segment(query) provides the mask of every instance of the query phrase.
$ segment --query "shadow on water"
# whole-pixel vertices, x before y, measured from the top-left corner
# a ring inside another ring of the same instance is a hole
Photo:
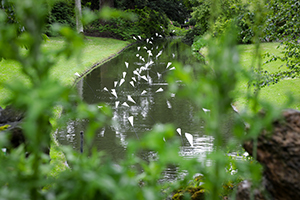
[[[187,157],[196,156],[202,159],[205,155],[205,153],[212,150],[212,146],[213,138],[203,134],[203,123],[199,120],[195,119],[196,110],[188,101],[176,98],[175,94],[170,94],[166,93],[168,85],[165,79],[168,72],[175,69],[172,63],[179,62],[185,65],[192,65],[197,63],[189,47],[177,39],[170,40],[162,40],[151,43],[141,42],[131,47],[123,52],[115,58],[94,70],[80,81],[77,86],[79,94],[86,103],[91,104],[104,102],[110,105],[113,111],[113,125],[107,126],[99,130],[96,135],[95,142],[98,149],[105,151],[116,160],[124,157],[128,138],[138,138],[144,133],[152,129],[153,125],[157,123],[173,123],[177,128],[178,136],[181,137],[182,145],[180,154]],[[85,120],[81,121],[70,121],[66,130],[60,130],[57,135],[57,140],[62,144],[70,144],[79,151],[80,147],[80,131],[84,131],[88,122]],[[192,141],[187,141],[190,135]]]

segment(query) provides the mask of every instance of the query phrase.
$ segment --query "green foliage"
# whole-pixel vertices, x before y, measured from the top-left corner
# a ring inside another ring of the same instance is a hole
[[[74,28],[76,23],[75,22],[75,17],[74,4],[66,1],[57,1],[52,7],[48,17],[47,27],[45,33],[50,36],[53,36],[55,33],[51,30],[53,25],[56,24],[67,25]]]
[[[167,17],[173,21],[176,21],[180,23],[183,23],[185,19],[189,17],[189,11],[186,4],[181,0],[159,0],[161,1],[153,0],[143,0],[145,1],[139,0],[117,0],[119,1],[115,1],[115,7],[123,10],[130,9],[136,9],[134,8],[140,9],[144,9],[142,8],[147,7],[151,10],[158,12],[162,15],[166,15]]]
[[[211,29],[214,36],[221,34],[225,31],[229,24],[234,23],[238,28],[238,43],[250,43],[254,35],[253,31],[251,28],[254,18],[253,19],[254,12],[250,11],[250,3],[246,3],[241,0],[231,0],[221,1],[220,5],[212,10],[212,1],[206,0],[202,0],[197,3],[192,14],[193,18],[196,22],[197,26],[202,30],[202,34]],[[208,23],[212,16],[211,12],[213,12],[214,17],[214,21],[212,23]]]
[[[141,9],[128,10],[124,12],[130,14],[135,14],[136,18],[133,22],[132,19],[116,18],[112,19],[106,23],[101,23],[100,21],[96,21],[86,26],[87,32],[91,32],[96,30],[101,33],[105,33],[112,37],[121,39],[126,40],[132,39],[133,36],[139,35],[143,38],[148,38],[158,33],[164,36],[168,35],[168,21],[165,15],[159,13],[146,7]]]
[[[223,184],[236,180],[240,175],[253,181],[254,185],[260,182],[261,174],[261,167],[255,162],[234,161],[227,156],[228,149],[233,150],[243,139],[256,139],[261,130],[268,125],[279,112],[267,104],[263,104],[266,114],[262,116],[258,114],[259,105],[257,94],[249,93],[249,102],[251,106],[247,111],[233,117],[232,139],[223,146],[225,136],[221,125],[232,111],[231,104],[235,97],[233,92],[236,86],[239,76],[244,73],[239,65],[239,56],[236,46],[237,32],[233,25],[229,24],[223,33],[216,38],[208,38],[199,45],[207,44],[208,51],[207,62],[195,67],[175,65],[176,69],[169,77],[170,92],[176,93],[178,97],[186,98],[198,108],[198,117],[205,119],[205,133],[214,137],[214,150],[209,153],[204,161],[200,162],[196,159],[188,159],[181,157],[178,153],[180,142],[174,136],[175,128],[171,125],[157,125],[139,141],[128,141],[126,158],[121,163],[115,163],[102,153],[96,152],[92,145],[95,131],[104,124],[108,122],[111,116],[111,110],[103,104],[100,110],[97,105],[88,105],[84,103],[75,95],[69,87],[64,86],[50,75],[50,71],[56,62],[53,58],[78,56],[84,39],[70,28],[63,26],[54,27],[65,38],[65,44],[62,49],[56,49],[50,52],[42,51],[42,34],[44,30],[47,16],[45,1],[37,0],[15,0],[15,13],[26,31],[17,36],[17,27],[13,24],[7,24],[4,11],[0,10],[0,44],[8,48],[0,51],[0,56],[19,63],[30,84],[22,80],[4,83],[10,90],[12,95],[9,102],[19,109],[27,112],[22,126],[26,138],[29,142],[26,148],[32,153],[26,158],[25,149],[22,145],[7,155],[0,154],[1,169],[0,174],[0,197],[4,199],[140,199],[165,199],[171,191],[181,185],[185,185],[197,173],[202,173],[205,178],[203,188],[210,192],[205,193],[205,198],[212,199],[219,199],[219,195],[226,194],[228,188],[223,188]],[[48,175],[54,166],[49,163],[49,157],[40,150],[44,147],[50,145],[52,127],[48,120],[55,118],[53,110],[58,105],[65,110],[57,125],[66,124],[67,120],[77,120],[88,119],[89,123],[85,131],[85,142],[87,151],[80,155],[70,148],[62,147],[71,168],[64,171],[54,178]],[[162,173],[168,166],[176,166],[185,176],[180,180],[170,184],[158,182],[162,177]],[[146,23],[154,28],[161,28],[157,23],[146,21],[158,17],[157,13],[148,9],[142,10],[137,9],[136,13],[144,17],[135,23]],[[4,135],[0,134],[0,149],[6,146],[8,140]],[[250,124],[250,129],[244,134],[244,124],[241,119]],[[140,24],[145,36],[153,32]],[[230,174],[230,167],[238,169],[238,174],[234,175]],[[202,108],[210,109],[209,115],[202,112]],[[25,53],[20,51],[21,46],[27,46]],[[259,45],[256,52],[254,60],[259,56]],[[118,12],[112,12],[113,17]]]
[[[192,45],[196,37],[201,36],[205,33],[206,30],[201,28],[201,26],[196,25],[194,28],[190,29],[189,28],[186,34],[182,40],[185,43],[189,45]]]
[[[271,58],[266,63],[278,60],[285,62],[287,70],[281,68],[275,72],[269,72],[262,70],[257,72],[260,73],[264,76],[264,80],[260,82],[261,87],[268,86],[266,85],[277,83],[282,79],[287,78],[292,78],[299,77],[300,73],[299,63],[300,59],[300,50],[299,35],[300,31],[299,27],[300,23],[299,18],[299,2],[292,0],[287,0],[283,1],[271,1],[268,5],[269,13],[267,21],[265,27],[264,32],[264,36],[267,41],[282,41],[281,46],[283,46],[282,54],[283,56],[276,55],[266,54],[266,56]]]

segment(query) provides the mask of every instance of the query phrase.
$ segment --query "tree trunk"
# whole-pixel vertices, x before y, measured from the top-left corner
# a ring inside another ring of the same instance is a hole
[[[82,15],[81,14],[81,0],[75,0],[75,5],[76,21],[76,28],[78,33],[83,33],[83,26],[81,20]]]
[[[283,119],[273,122],[273,130],[270,135],[266,130],[257,138],[257,159],[264,167],[264,172],[263,174],[265,182],[264,184],[265,188],[275,200],[291,200],[300,199],[300,112],[295,110],[287,110],[283,112]],[[252,141],[246,141],[243,146],[250,155],[252,155],[254,147]]]

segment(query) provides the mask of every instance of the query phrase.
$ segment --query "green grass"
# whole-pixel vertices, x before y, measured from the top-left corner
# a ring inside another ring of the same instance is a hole
[[[300,87],[296,86],[300,84],[300,79],[286,79],[279,81],[279,83],[265,87],[261,90],[259,95],[259,99],[270,103],[277,107],[289,108],[298,109],[300,108]],[[250,69],[255,51],[255,45],[239,45],[240,55],[240,64],[243,69]],[[261,53],[263,54],[269,52],[270,54],[281,55],[281,50],[277,48],[280,43],[261,43]],[[262,68],[270,72],[274,72],[278,70],[282,65],[282,69],[286,69],[283,62],[279,61],[267,63],[268,64],[263,64],[269,58],[262,58],[262,64]],[[247,90],[247,82],[245,79],[241,78],[238,85],[237,89],[242,96]],[[238,97],[235,104],[239,107],[243,107],[246,103],[244,98]],[[289,105],[287,103],[290,97],[294,97],[294,102]]]
[[[107,38],[86,37],[84,41],[85,43],[84,48],[79,57],[73,57],[69,59],[61,58],[58,59],[56,64],[51,70],[51,76],[60,81],[65,85],[72,85],[76,78],[75,74],[73,73],[77,72],[81,74],[90,69],[93,64],[98,63],[103,61],[107,58],[115,54],[125,47],[130,43],[128,42]],[[8,98],[10,94],[8,90],[6,89],[2,83],[12,81],[16,79],[20,79],[27,80],[25,76],[22,73],[20,65],[17,62],[8,60],[2,60],[0,63],[0,105],[5,106],[4,101]],[[59,37],[51,38],[50,37],[50,41],[45,42],[43,46],[43,51],[52,51],[57,50],[62,47],[64,43],[63,39]]]
[[[84,48],[80,55],[80,59],[74,57],[69,59],[61,58],[57,61],[56,65],[52,68],[50,73],[52,77],[60,81],[62,84],[71,86],[74,82],[77,77],[73,74],[77,72],[82,75],[86,70],[88,70],[96,63],[103,62],[109,57],[113,56],[129,44],[129,42],[122,41],[113,39],[105,38],[86,37],[84,41]],[[8,60],[2,60],[0,63],[0,106],[5,106],[4,103],[6,99],[10,97],[10,92],[6,89],[2,83],[13,81],[17,79],[22,79],[26,82],[26,76],[22,74],[22,70],[20,64],[14,61]],[[51,144],[50,155],[51,159],[51,163],[54,167],[49,175],[55,177],[62,171],[66,170],[64,155],[57,145],[54,140]],[[43,46],[43,51],[54,51],[60,49],[64,44],[63,39],[59,37],[55,37],[46,42]],[[51,124],[56,128],[56,120],[59,117],[60,108],[55,108],[54,110],[56,117],[55,119],[51,119]],[[26,51],[24,49],[24,54]]]

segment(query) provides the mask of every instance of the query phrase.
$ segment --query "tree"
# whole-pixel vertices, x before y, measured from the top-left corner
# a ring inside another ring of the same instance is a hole
[[[83,33],[83,26],[81,20],[82,15],[81,12],[81,0],[75,0],[75,5],[76,21],[76,29],[78,33]]]

